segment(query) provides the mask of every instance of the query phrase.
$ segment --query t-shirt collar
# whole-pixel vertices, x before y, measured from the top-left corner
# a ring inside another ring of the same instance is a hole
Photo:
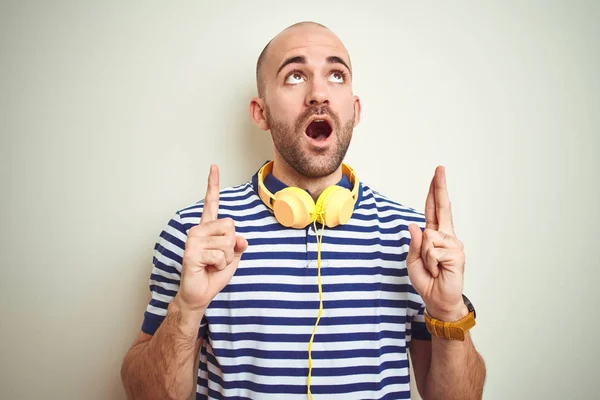
[[[263,182],[265,186],[270,192],[274,194],[283,189],[287,187],[287,185],[279,180],[271,174],[270,174],[265,177]],[[341,186],[351,190],[353,189],[352,185],[349,179],[342,173],[342,178],[336,185]],[[257,182],[257,177],[258,171],[253,180]],[[256,183],[255,187],[258,185]]]

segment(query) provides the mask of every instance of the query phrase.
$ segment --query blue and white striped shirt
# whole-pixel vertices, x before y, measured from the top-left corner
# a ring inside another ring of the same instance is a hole
[[[304,229],[286,228],[279,224],[257,195],[255,174],[251,182],[221,190],[218,218],[230,217],[235,221],[236,233],[245,237],[249,244],[231,281],[209,304],[198,337],[203,337],[197,383],[197,399],[307,399],[308,345],[319,308],[317,277],[317,237],[312,225]],[[407,225],[414,222],[424,227],[423,214],[388,199],[362,183],[352,219],[346,224],[332,229],[325,227],[322,246],[321,265],[324,310],[314,340],[312,351],[313,364],[311,390],[315,399],[410,399],[408,348],[411,339],[431,340],[424,324],[424,303],[410,283],[405,264],[410,238]],[[202,201],[177,212],[160,235],[155,247],[150,285],[152,297],[145,313],[142,332],[155,334],[166,314],[168,304],[178,291],[182,258],[189,229],[199,223],[203,205]],[[286,186],[269,175],[264,183],[273,194]],[[338,184],[350,188],[350,182],[345,178]]]

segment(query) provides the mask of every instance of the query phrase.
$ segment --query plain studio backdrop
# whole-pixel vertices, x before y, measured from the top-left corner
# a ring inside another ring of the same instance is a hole
[[[589,399],[598,393],[599,222],[600,78],[600,5],[594,1],[467,2],[229,1],[50,2],[16,1],[0,5],[0,160],[1,164],[0,399],[125,399],[119,375],[122,358],[139,331],[148,297],[148,282],[155,239],[175,211],[203,198],[210,163],[220,165],[222,187],[243,183],[272,155],[269,133],[258,130],[251,122],[246,108],[255,91],[254,67],[262,47],[280,30],[298,21],[313,20],[327,25],[343,39],[353,60],[355,93],[361,97],[364,112],[346,159],[366,183],[393,199],[422,211],[434,167],[445,164],[457,235],[464,242],[467,256],[465,291],[479,312],[472,339],[488,365],[484,399]]]

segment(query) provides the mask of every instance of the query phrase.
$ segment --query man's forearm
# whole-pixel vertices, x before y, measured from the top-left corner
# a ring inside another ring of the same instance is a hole
[[[481,399],[482,395],[486,372],[484,361],[474,347],[469,333],[467,331],[464,342],[447,340],[442,338],[432,337],[431,358],[430,368],[425,381],[424,400],[431,400],[442,399],[446,400],[459,399],[464,400]]]
[[[150,340],[138,344],[130,349],[124,361],[121,372],[123,383],[129,399],[186,399],[193,389],[193,380],[197,349],[196,345],[198,331],[202,316],[198,313],[187,315],[181,312],[176,297],[169,305],[166,317],[159,328]]]

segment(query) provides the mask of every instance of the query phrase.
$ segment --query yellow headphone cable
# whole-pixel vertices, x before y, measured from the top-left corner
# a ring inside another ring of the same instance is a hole
[[[308,366],[307,389],[308,400],[314,400],[310,389],[312,372],[312,346],[317,327],[323,312],[323,296],[322,292],[321,267],[321,248],[324,232],[325,224],[323,221],[320,237],[317,226],[317,220],[313,221],[317,242],[317,261],[318,281],[319,303],[319,309],[317,317],[308,346]]]

